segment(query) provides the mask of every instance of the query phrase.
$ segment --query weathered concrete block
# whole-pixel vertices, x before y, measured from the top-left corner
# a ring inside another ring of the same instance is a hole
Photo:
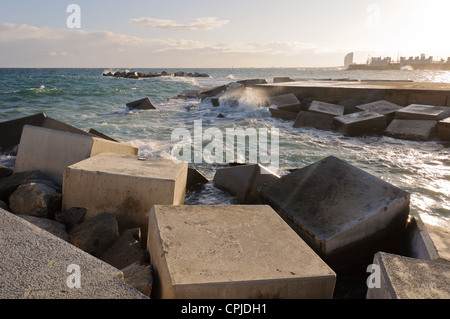
[[[334,129],[343,133],[349,136],[354,136],[376,134],[382,134],[387,126],[387,121],[386,116],[368,111],[363,111],[336,117],[334,119]]]
[[[334,104],[323,102],[317,101],[313,101],[310,106],[308,111],[327,115],[336,116],[340,116],[344,115],[345,106],[341,105]]]
[[[122,281],[124,277],[123,273],[115,268],[84,252],[67,242],[13,214],[0,209],[0,249],[2,256],[0,263],[0,299],[147,299],[144,295]],[[76,266],[79,268],[80,281],[76,281]],[[79,282],[80,288],[75,287]]]
[[[149,99],[150,98],[144,98],[142,99],[127,103],[126,106],[131,110],[136,109],[145,110],[152,109],[156,109],[156,108]]]
[[[277,180],[259,188],[260,194],[317,253],[324,257],[330,257],[343,251],[347,251],[363,242],[368,245],[371,241],[382,234],[387,235],[384,231],[391,228],[397,230],[405,228],[409,212],[410,194],[374,176],[335,157],[329,157],[318,162],[284,176]]]
[[[260,200],[257,188],[265,183],[273,181],[279,178],[275,173],[271,172],[266,168],[258,164],[253,164],[249,165],[244,165],[232,167],[221,168],[217,169],[213,180],[218,187],[226,190],[237,197],[238,201],[243,204],[258,203],[261,201]]]
[[[293,126],[294,128],[307,127],[312,127],[321,130],[333,130],[334,116],[329,115],[306,111],[299,112],[295,122]]]
[[[292,82],[295,80],[293,80],[289,77],[274,77],[273,79],[273,83],[281,83],[288,82]]]
[[[242,84],[246,87],[250,87],[254,85],[263,84],[267,84],[267,81],[264,79],[245,79],[247,80],[243,80],[237,81],[237,83]]]
[[[378,101],[372,102],[360,105],[357,105],[356,108],[359,111],[368,111],[386,116],[387,118],[388,123],[389,123],[394,119],[396,112],[403,108],[403,107],[391,102],[384,100],[380,100]]]
[[[280,298],[284,299],[311,298],[332,298],[335,282],[335,274],[269,206],[254,205],[250,206],[188,206],[154,206],[150,212],[148,246],[154,272],[153,297],[167,299],[199,299],[219,298],[231,299]]]
[[[52,180],[61,185],[63,181],[63,174],[66,167],[73,164],[95,155],[106,152],[137,155],[138,148],[128,145],[114,142],[99,138],[54,130],[26,125],[23,129],[23,131],[15,164],[14,173],[20,172],[36,170],[40,171],[48,175]]]
[[[118,220],[120,233],[124,230],[139,227],[144,234],[147,230],[149,212],[152,205],[161,204],[179,205],[184,203],[188,167],[186,163],[178,163],[165,159],[107,153],[103,153],[70,166],[66,170],[64,174],[63,193],[63,210],[73,207],[82,207],[87,209],[86,220],[104,212],[109,212],[114,214]]]
[[[418,104],[412,104],[408,106],[403,108],[396,112],[396,119],[423,120],[430,120],[439,121],[450,117],[450,108],[443,106],[424,105]]]
[[[436,130],[438,138],[445,141],[450,141],[450,118],[447,118],[447,119],[439,121],[436,127]]]
[[[396,138],[402,139],[422,141],[426,141],[432,139],[435,135],[435,128],[437,124],[437,121],[429,120],[408,120],[394,119],[386,129],[385,131],[385,135]]]
[[[285,120],[295,120],[297,117],[298,113],[296,112],[282,110],[273,108],[269,108],[269,112],[271,113],[271,117],[278,118]]]
[[[374,256],[373,264],[378,265],[380,270],[380,288],[369,288],[367,294],[367,299],[450,299],[450,265],[446,264],[438,263],[381,252],[380,252]]]
[[[425,224],[418,213],[413,213],[410,221],[408,224],[408,241],[410,244],[408,256],[419,259],[446,263],[450,263],[450,235],[448,231],[440,227]]]
[[[268,105],[273,105],[277,106],[277,109],[283,111],[288,111],[297,113],[301,110],[302,106],[302,104],[294,94],[284,94],[282,95],[272,96],[267,98],[267,101]]]
[[[186,190],[189,190],[196,187],[197,186],[205,184],[209,182],[209,180],[201,173],[197,170],[193,168],[188,168],[187,181],[186,186]]]

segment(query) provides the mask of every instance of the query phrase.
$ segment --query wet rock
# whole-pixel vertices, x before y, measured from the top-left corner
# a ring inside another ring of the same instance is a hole
[[[219,98],[211,98],[211,102],[214,107],[219,107],[220,105],[220,103]]]
[[[66,230],[65,225],[54,220],[27,215],[17,215],[20,217],[26,220],[32,224],[66,241],[70,240],[69,239],[69,236]]]
[[[178,100],[179,99],[191,99],[198,98],[198,93],[201,91],[197,90],[186,90],[177,95]]]
[[[117,268],[117,269],[121,269],[141,260],[145,256],[145,251],[142,247],[141,240],[141,232],[140,228],[135,228],[133,229],[129,229],[124,231],[120,236],[108,250],[100,256],[100,259]]]
[[[39,217],[48,217],[53,216],[54,212],[61,208],[62,196],[56,189],[44,184],[36,183],[27,183],[19,186],[16,190],[9,198],[9,205],[11,210],[14,214],[29,215]]]
[[[67,227],[68,230],[72,229],[74,225],[80,224],[84,219],[87,211],[85,208],[77,207],[73,207],[63,212],[56,212],[55,215],[55,220],[63,224]]]
[[[219,118],[227,118],[221,113],[216,117]]]
[[[96,257],[100,256],[108,250],[115,242],[119,237],[118,223],[114,215],[109,213],[103,213],[86,220],[79,224],[74,226],[70,233],[70,241],[73,245],[90,254]]]
[[[13,174],[13,169],[11,169],[7,167],[0,165],[0,178],[10,176]]]
[[[142,99],[128,103],[125,105],[131,110],[137,109],[141,110],[156,109],[155,107],[148,98],[144,98]]]

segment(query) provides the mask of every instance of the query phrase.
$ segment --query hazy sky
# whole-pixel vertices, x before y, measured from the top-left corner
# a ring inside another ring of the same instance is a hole
[[[296,0],[167,0],[163,1],[145,0],[108,1],[98,0],[42,1],[0,0],[0,67],[125,67],[129,68],[174,67],[315,67],[343,65],[344,56],[353,50],[357,62],[365,62],[368,56],[390,55],[396,58],[398,54],[406,56],[424,53],[447,59],[450,55],[450,42],[448,38],[450,27],[450,0]],[[81,11],[66,10],[70,4],[76,4]]]

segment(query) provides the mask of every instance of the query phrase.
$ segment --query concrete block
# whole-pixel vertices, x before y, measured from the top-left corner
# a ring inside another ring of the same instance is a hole
[[[108,152],[137,155],[138,151],[136,147],[99,138],[54,130],[39,127],[24,125],[14,169],[14,173],[35,170],[41,171],[49,176],[52,180],[61,185],[63,181],[63,173],[67,166],[104,152]]]
[[[332,298],[336,279],[335,274],[277,214],[268,206],[262,205],[240,206],[190,206],[157,206],[150,209],[148,246],[154,272],[153,293],[154,298],[173,299],[250,299],[265,298],[269,299]]]
[[[247,80],[243,80],[237,81],[237,83],[242,84],[246,87],[250,87],[254,85],[263,84],[267,84],[267,81],[264,79],[245,79]]]
[[[259,188],[260,194],[320,256],[328,258],[341,252],[348,251],[362,243],[367,245],[378,240],[377,236],[387,236],[387,230],[393,229],[394,232],[405,228],[409,213],[410,194],[358,168],[332,156],[284,176],[277,180]]]
[[[429,120],[408,120],[394,119],[386,129],[385,131],[385,135],[396,138],[403,139],[421,141],[425,141],[429,140],[433,138],[435,134],[435,128],[437,124],[437,121]]]
[[[259,195],[257,191],[257,188],[265,183],[273,181],[279,178],[275,173],[271,172],[266,168],[258,164],[253,164],[249,165],[244,165],[232,167],[221,168],[217,169],[213,179],[216,186],[229,192],[233,195],[237,197],[238,201],[242,204],[259,203],[260,201]]]
[[[409,250],[409,256],[414,258],[437,262],[448,263],[450,264],[450,235],[448,231],[440,227],[425,224],[418,213],[412,213],[410,222],[408,224],[408,241],[410,245]]]
[[[403,107],[391,102],[384,100],[380,100],[378,101],[372,102],[360,105],[357,105],[356,108],[359,111],[368,111],[386,116],[389,124],[394,118],[396,113],[396,112],[403,108]]]
[[[144,295],[123,282],[124,275],[121,271],[80,250],[67,242],[15,215],[0,209],[0,249],[2,253],[0,264],[0,299],[147,299]],[[76,271],[73,265],[79,266],[80,284],[79,288],[69,287],[68,283],[72,285],[77,284],[75,279]]]
[[[420,104],[412,104],[403,108],[396,112],[396,119],[423,120],[430,120],[439,121],[450,117],[450,108],[445,106],[422,105]]]
[[[450,118],[447,118],[447,119],[439,121],[436,127],[436,132],[439,139],[446,141],[450,141]]]
[[[293,126],[294,128],[307,127],[312,127],[321,130],[333,130],[334,116],[329,115],[306,111],[299,112],[295,122]]]
[[[285,120],[295,120],[297,117],[298,113],[296,112],[287,111],[273,108],[269,108],[269,112],[271,113],[271,117],[278,118]]]
[[[341,116],[339,116],[334,118],[334,129],[343,133],[349,136],[355,136],[375,134],[382,134],[387,126],[387,121],[386,116],[375,113],[368,111],[363,111]]]
[[[131,110],[137,109],[141,110],[156,109],[154,105],[152,103],[148,98],[144,98],[142,99],[127,103],[126,106]]]
[[[450,265],[446,264],[438,263],[381,252],[380,252],[374,256],[373,264],[378,265],[380,270],[380,288],[369,288],[367,294],[367,299],[450,299]]]
[[[298,99],[294,94],[282,94],[284,95],[280,95],[269,97],[267,98],[267,102],[269,105],[273,105],[277,106],[277,109],[283,111],[287,111],[294,112],[298,113],[301,110],[302,106],[301,102]]]
[[[345,106],[341,105],[334,104],[323,102],[317,101],[313,101],[310,106],[308,111],[313,112],[334,116],[340,116],[344,115]]]
[[[120,234],[126,229],[140,227],[143,235],[146,234],[150,208],[154,205],[179,205],[184,204],[188,168],[186,163],[175,163],[171,160],[109,153],[103,153],[69,166],[64,173],[63,194],[63,211],[72,207],[82,207],[87,209],[85,220],[106,212],[114,214],[118,222]]]
[[[273,83],[279,83],[292,82],[295,80],[293,80],[289,77],[274,77],[273,79]]]

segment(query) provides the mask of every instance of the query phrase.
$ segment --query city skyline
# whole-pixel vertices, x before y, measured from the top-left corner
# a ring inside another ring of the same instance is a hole
[[[240,1],[230,0],[226,2],[199,0],[185,2],[177,0],[160,2],[139,0],[121,1],[57,1],[42,1],[37,5],[30,1],[17,1],[11,2],[0,0],[0,67],[129,67],[154,68],[163,67],[210,68],[219,67],[329,67],[342,66],[346,53],[355,52],[355,62],[364,62],[370,56],[416,56],[422,53],[444,59],[450,56],[450,45],[443,37],[444,32],[450,29],[450,20],[445,18],[450,4],[443,0],[358,1],[354,0],[341,1],[255,0]]]

